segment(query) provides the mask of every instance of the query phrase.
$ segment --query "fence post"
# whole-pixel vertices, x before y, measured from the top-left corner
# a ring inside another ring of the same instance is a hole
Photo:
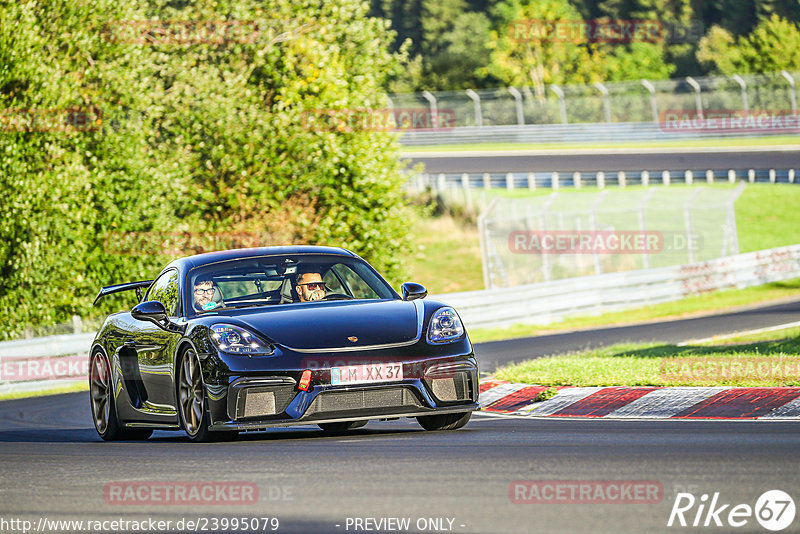
[[[693,172],[690,170],[686,170],[685,173],[685,182],[688,186],[693,184]]]
[[[691,210],[692,205],[700,193],[702,192],[703,188],[701,187],[694,192],[684,206],[684,212],[686,231],[686,239],[689,264],[694,264],[696,260],[693,246],[691,246],[694,241],[692,240],[693,234]]]
[[[553,190],[558,190],[559,188],[559,173],[557,172],[553,172],[551,176],[552,186]]]
[[[670,184],[670,173],[667,169],[662,172],[662,181],[664,186],[669,186]]]
[[[564,125],[568,123],[565,103],[565,96],[563,90],[556,84],[552,84],[550,87],[552,91],[556,94],[559,100],[560,113],[561,117],[561,121]]]
[[[706,182],[710,184],[714,183],[714,175],[713,171],[709,169],[709,170],[706,171]]]
[[[597,182],[597,187],[601,189],[605,188],[605,175],[603,171],[599,171],[596,176]]]
[[[446,189],[446,179],[445,174],[441,173],[440,173],[437,177],[436,187],[439,194],[443,194],[443,193]]]
[[[774,169],[770,169],[769,172],[769,177],[770,183],[774,184],[776,181],[776,170]]]
[[[733,169],[729,169],[728,174],[728,179],[729,183],[735,183],[736,181],[736,174],[734,170]]]
[[[621,188],[627,187],[626,186],[626,175],[625,171],[619,171],[618,174],[618,183]]]
[[[574,185],[576,189],[580,189],[581,187],[581,173],[577,171],[573,173],[573,177]]]
[[[517,122],[518,125],[523,125],[525,124],[523,104],[522,94],[514,87],[508,87],[507,89],[510,94],[514,97],[516,106]]]
[[[472,202],[472,198],[470,189],[469,174],[463,173],[461,177],[461,184],[464,191],[465,199],[465,203],[468,211],[472,212],[473,207]]]
[[[438,128],[438,114],[437,101],[435,96],[431,92],[427,91],[423,91],[422,95],[429,103],[431,115],[431,124],[433,128]]]
[[[652,83],[645,79],[642,79],[641,82],[643,86],[647,89],[650,94],[651,111],[653,116],[653,122],[658,125],[659,122],[658,109],[655,91],[655,88]]]
[[[540,221],[539,226],[541,230],[546,232],[548,230],[547,217],[547,213],[555,199],[560,195],[557,191],[550,194],[545,202],[542,206],[539,217]],[[552,271],[549,254],[545,252],[542,255],[542,271],[545,281],[550,281],[552,278]]]
[[[527,176],[528,183],[528,187],[531,191],[532,190],[536,189],[536,182],[535,173],[531,172],[529,172]]]
[[[590,207],[590,214],[589,218],[590,222],[590,229],[593,233],[597,231],[598,224],[597,223],[597,207],[604,199],[608,194],[608,189],[599,193],[597,197]],[[602,266],[599,255],[596,249],[593,255],[595,274],[602,274]]]
[[[514,178],[513,173],[509,172],[506,176],[506,189],[510,191],[514,189]]]
[[[594,86],[599,90],[603,97],[604,114],[605,114],[606,123],[612,123],[611,119],[610,102],[608,88],[600,82],[595,82]]]
[[[74,315],[70,318],[72,319],[73,333],[78,334],[82,333],[83,329],[82,328],[82,319],[79,315]]]
[[[794,183],[795,177],[795,169],[790,169],[788,174],[789,180],[790,183]]]
[[[646,187],[649,186],[649,177],[650,179],[649,171],[645,170],[641,173],[642,185]]]
[[[474,114],[475,118],[476,126],[481,127],[483,126],[481,104],[480,97],[477,92],[471,89],[467,89],[466,92],[467,96],[472,99],[474,106]]]
[[[687,83],[693,88],[696,94],[696,108],[698,115],[700,119],[704,118],[701,94],[701,88],[697,81],[693,77],[689,76],[686,79]]]
[[[786,79],[789,84],[790,88],[790,94],[792,109],[792,114],[795,115],[797,114],[797,99],[796,94],[795,81],[793,77],[788,71],[782,70],[781,75]]]
[[[655,189],[649,189],[643,197],[638,207],[638,214],[639,230],[644,235],[647,231],[647,226],[645,208],[647,204],[655,192]],[[644,265],[642,266],[646,269],[650,269],[650,255],[649,248],[645,248],[643,260]]]
[[[748,172],[748,180],[750,183],[754,183],[755,181],[755,173],[754,169],[749,169]]]
[[[488,173],[484,173],[483,176],[483,185],[484,189],[488,189],[491,187],[491,183],[490,174]]]
[[[747,89],[747,85],[745,80],[738,74],[734,74],[731,78],[735,81],[740,85],[742,98],[743,108],[745,113],[745,117],[749,116],[749,106]]]

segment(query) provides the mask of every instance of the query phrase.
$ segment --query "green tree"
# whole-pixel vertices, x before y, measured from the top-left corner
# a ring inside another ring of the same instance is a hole
[[[372,126],[386,104],[383,88],[386,75],[399,67],[401,58],[387,51],[393,36],[383,20],[368,17],[365,5],[355,0],[277,0],[268,4],[253,0],[203,1],[190,4],[159,0],[122,3],[109,0],[32,0],[0,6],[0,109],[4,121],[0,139],[0,207],[6,215],[0,224],[0,262],[4,283],[0,288],[0,316],[6,321],[3,336],[14,336],[24,325],[63,321],[70,313],[88,314],[98,285],[153,276],[171,254],[156,254],[178,231],[200,234],[244,231],[260,235],[262,244],[313,243],[345,246],[357,252],[397,282],[402,275],[407,221],[402,192],[406,176],[401,172],[395,135]],[[124,34],[144,21],[177,21],[179,31],[241,23],[257,29],[255,40],[230,38],[183,42],[156,24],[150,33]],[[30,117],[47,115],[49,109],[58,111],[56,128],[30,127]],[[93,124],[75,126],[72,108],[90,116]],[[331,115],[364,119],[357,123],[325,119]],[[108,311],[123,301],[111,299],[100,311]]]
[[[601,80],[600,69],[596,58],[591,55],[584,36],[571,34],[567,39],[556,35],[549,25],[556,27],[561,23],[568,27],[580,18],[577,10],[566,0],[509,0],[496,5],[494,15],[499,24],[491,36],[492,62],[487,68],[488,72],[509,85],[531,86],[539,98],[543,98],[548,84],[583,83]]]
[[[773,72],[783,70],[800,71],[800,56],[797,52],[800,48],[800,26],[773,14],[770,18],[761,22],[749,35],[736,38],[721,27],[713,27],[702,41],[697,55],[699,60],[712,71],[724,74]]]
[[[490,52],[487,45],[489,38],[490,22],[485,10],[490,3],[484,2],[469,2],[465,0],[373,0],[371,11],[372,16],[388,18],[392,21],[392,26],[398,35],[393,48],[399,52],[408,51],[409,62],[406,68],[391,79],[391,89],[395,92],[430,90],[441,90],[473,88],[493,81],[482,79],[481,69],[489,63]]]

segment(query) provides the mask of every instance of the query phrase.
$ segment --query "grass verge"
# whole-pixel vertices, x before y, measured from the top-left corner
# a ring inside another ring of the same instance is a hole
[[[550,386],[723,386],[750,387],[800,386],[800,327],[781,331],[768,333],[769,339],[764,339],[764,334],[734,338],[723,343],[703,344],[682,347],[662,344],[622,344],[585,352],[536,359],[500,369],[494,374],[497,379],[518,383],[526,383]]]
[[[88,383],[77,383],[68,385],[54,387],[41,390],[31,391],[24,391],[0,393],[0,401],[32,397],[58,394],[84,391],[88,391]]]

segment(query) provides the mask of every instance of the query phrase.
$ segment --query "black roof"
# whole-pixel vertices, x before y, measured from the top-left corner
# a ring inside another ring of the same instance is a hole
[[[262,256],[292,254],[327,254],[351,257],[357,257],[355,254],[343,248],[336,247],[305,245],[297,245],[293,246],[278,246],[251,248],[237,249],[204,253],[177,259],[170,263],[170,267],[177,267],[188,270],[198,266],[222,261],[257,256]]]

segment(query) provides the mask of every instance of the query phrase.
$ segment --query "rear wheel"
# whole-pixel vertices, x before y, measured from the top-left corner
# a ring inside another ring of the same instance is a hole
[[[471,416],[471,412],[465,412],[463,413],[458,413],[423,416],[417,417],[417,421],[424,429],[429,431],[442,430],[455,430],[460,428],[467,424]]]
[[[324,431],[328,433],[341,433],[350,430],[363,427],[367,424],[368,420],[362,420],[358,421],[335,422],[329,423],[319,423],[318,426]]]
[[[101,438],[106,441],[123,440],[143,440],[149,438],[152,433],[152,429],[132,429],[122,426],[117,417],[111,377],[111,370],[107,357],[98,350],[93,353],[90,362],[89,383],[91,408],[95,427]]]
[[[178,376],[178,401],[181,424],[189,437],[192,441],[201,442],[218,441],[235,438],[237,431],[214,432],[210,431],[210,417],[206,403],[205,393],[199,359],[193,349],[187,349],[180,361]]]

